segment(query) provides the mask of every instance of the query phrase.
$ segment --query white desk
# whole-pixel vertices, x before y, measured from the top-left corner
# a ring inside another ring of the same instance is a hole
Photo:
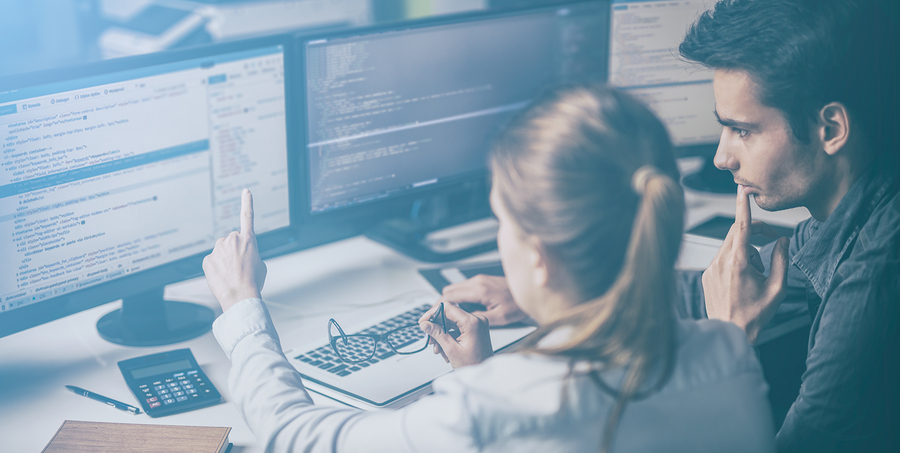
[[[0,339],[0,450],[12,452],[40,452],[65,419],[112,422],[220,426],[232,427],[231,440],[235,444],[234,453],[257,452],[255,439],[230,399],[226,377],[230,366],[211,333],[189,341],[164,347],[136,348],[118,346],[101,339],[94,325],[102,315],[118,307],[117,301]],[[298,345],[314,341],[324,341],[327,319],[336,315],[352,324],[382,310],[391,304],[372,305],[398,296],[437,292],[415,271],[424,265],[362,237],[357,237],[267,261],[269,271],[263,294],[284,343]],[[190,348],[205,372],[224,398],[224,404],[153,420],[145,414],[135,416],[74,394],[63,388],[67,384],[76,385],[130,404],[136,404],[116,365],[119,360],[179,348]],[[718,213],[734,215],[734,197],[688,193],[688,225],[694,225]],[[202,303],[219,310],[203,279],[195,279],[167,287],[166,298]],[[715,247],[686,244],[680,265],[689,268],[703,268],[715,254]],[[754,218],[792,225],[809,216],[804,209],[777,213],[766,213],[753,206]],[[326,399],[313,394],[318,404],[335,404]],[[479,260],[497,258],[494,253],[481,256]],[[360,304],[368,307],[350,310]]]

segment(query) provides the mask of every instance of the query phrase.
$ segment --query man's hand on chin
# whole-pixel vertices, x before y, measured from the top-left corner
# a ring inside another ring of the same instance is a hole
[[[757,233],[772,237],[776,234],[772,228],[761,222],[753,222],[751,218],[749,194],[745,192],[743,186],[739,186],[737,195],[735,221],[713,261],[703,274],[702,281],[708,318],[732,322],[744,330],[750,342],[755,344],[760,332],[771,320],[784,297],[787,277],[789,238],[783,237],[779,239],[773,252],[769,277],[764,276],[765,269],[758,251],[749,243],[750,235]]]

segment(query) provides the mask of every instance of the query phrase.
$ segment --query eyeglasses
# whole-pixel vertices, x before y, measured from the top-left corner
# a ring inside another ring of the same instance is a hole
[[[420,328],[419,324],[411,324],[399,327],[383,333],[365,334],[364,333],[347,335],[334,318],[329,320],[328,332],[329,342],[337,356],[344,362],[353,363],[363,362],[370,359],[375,355],[378,343],[385,342],[393,352],[403,355],[415,354],[427,349],[429,336]],[[446,322],[443,310],[443,302],[430,321],[438,323],[446,333]],[[337,330],[337,335],[332,331]]]

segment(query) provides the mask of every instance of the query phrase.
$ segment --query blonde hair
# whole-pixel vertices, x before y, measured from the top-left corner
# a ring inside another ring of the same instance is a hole
[[[601,369],[627,368],[626,376],[620,389],[612,390],[594,373],[590,374],[600,386],[617,399],[605,428],[601,451],[610,449],[615,428],[627,402],[643,391],[651,391],[662,386],[671,373],[675,361],[674,264],[678,256],[683,230],[684,203],[670,141],[663,125],[644,105],[616,89],[595,85],[580,85],[551,92],[513,121],[492,147],[491,163],[495,187],[507,211],[525,234],[535,236],[552,261],[570,276],[581,301],[527,338],[522,347],[543,353],[596,362]],[[572,332],[566,341],[545,348],[540,345],[541,338],[563,326]],[[653,370],[662,370],[658,380],[648,389],[645,383]]]

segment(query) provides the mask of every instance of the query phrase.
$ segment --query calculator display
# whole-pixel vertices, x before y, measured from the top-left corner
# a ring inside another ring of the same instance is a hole
[[[160,374],[177,372],[192,368],[190,361],[186,360],[181,360],[177,361],[171,362],[164,364],[131,370],[132,377],[135,379],[139,379]]]

